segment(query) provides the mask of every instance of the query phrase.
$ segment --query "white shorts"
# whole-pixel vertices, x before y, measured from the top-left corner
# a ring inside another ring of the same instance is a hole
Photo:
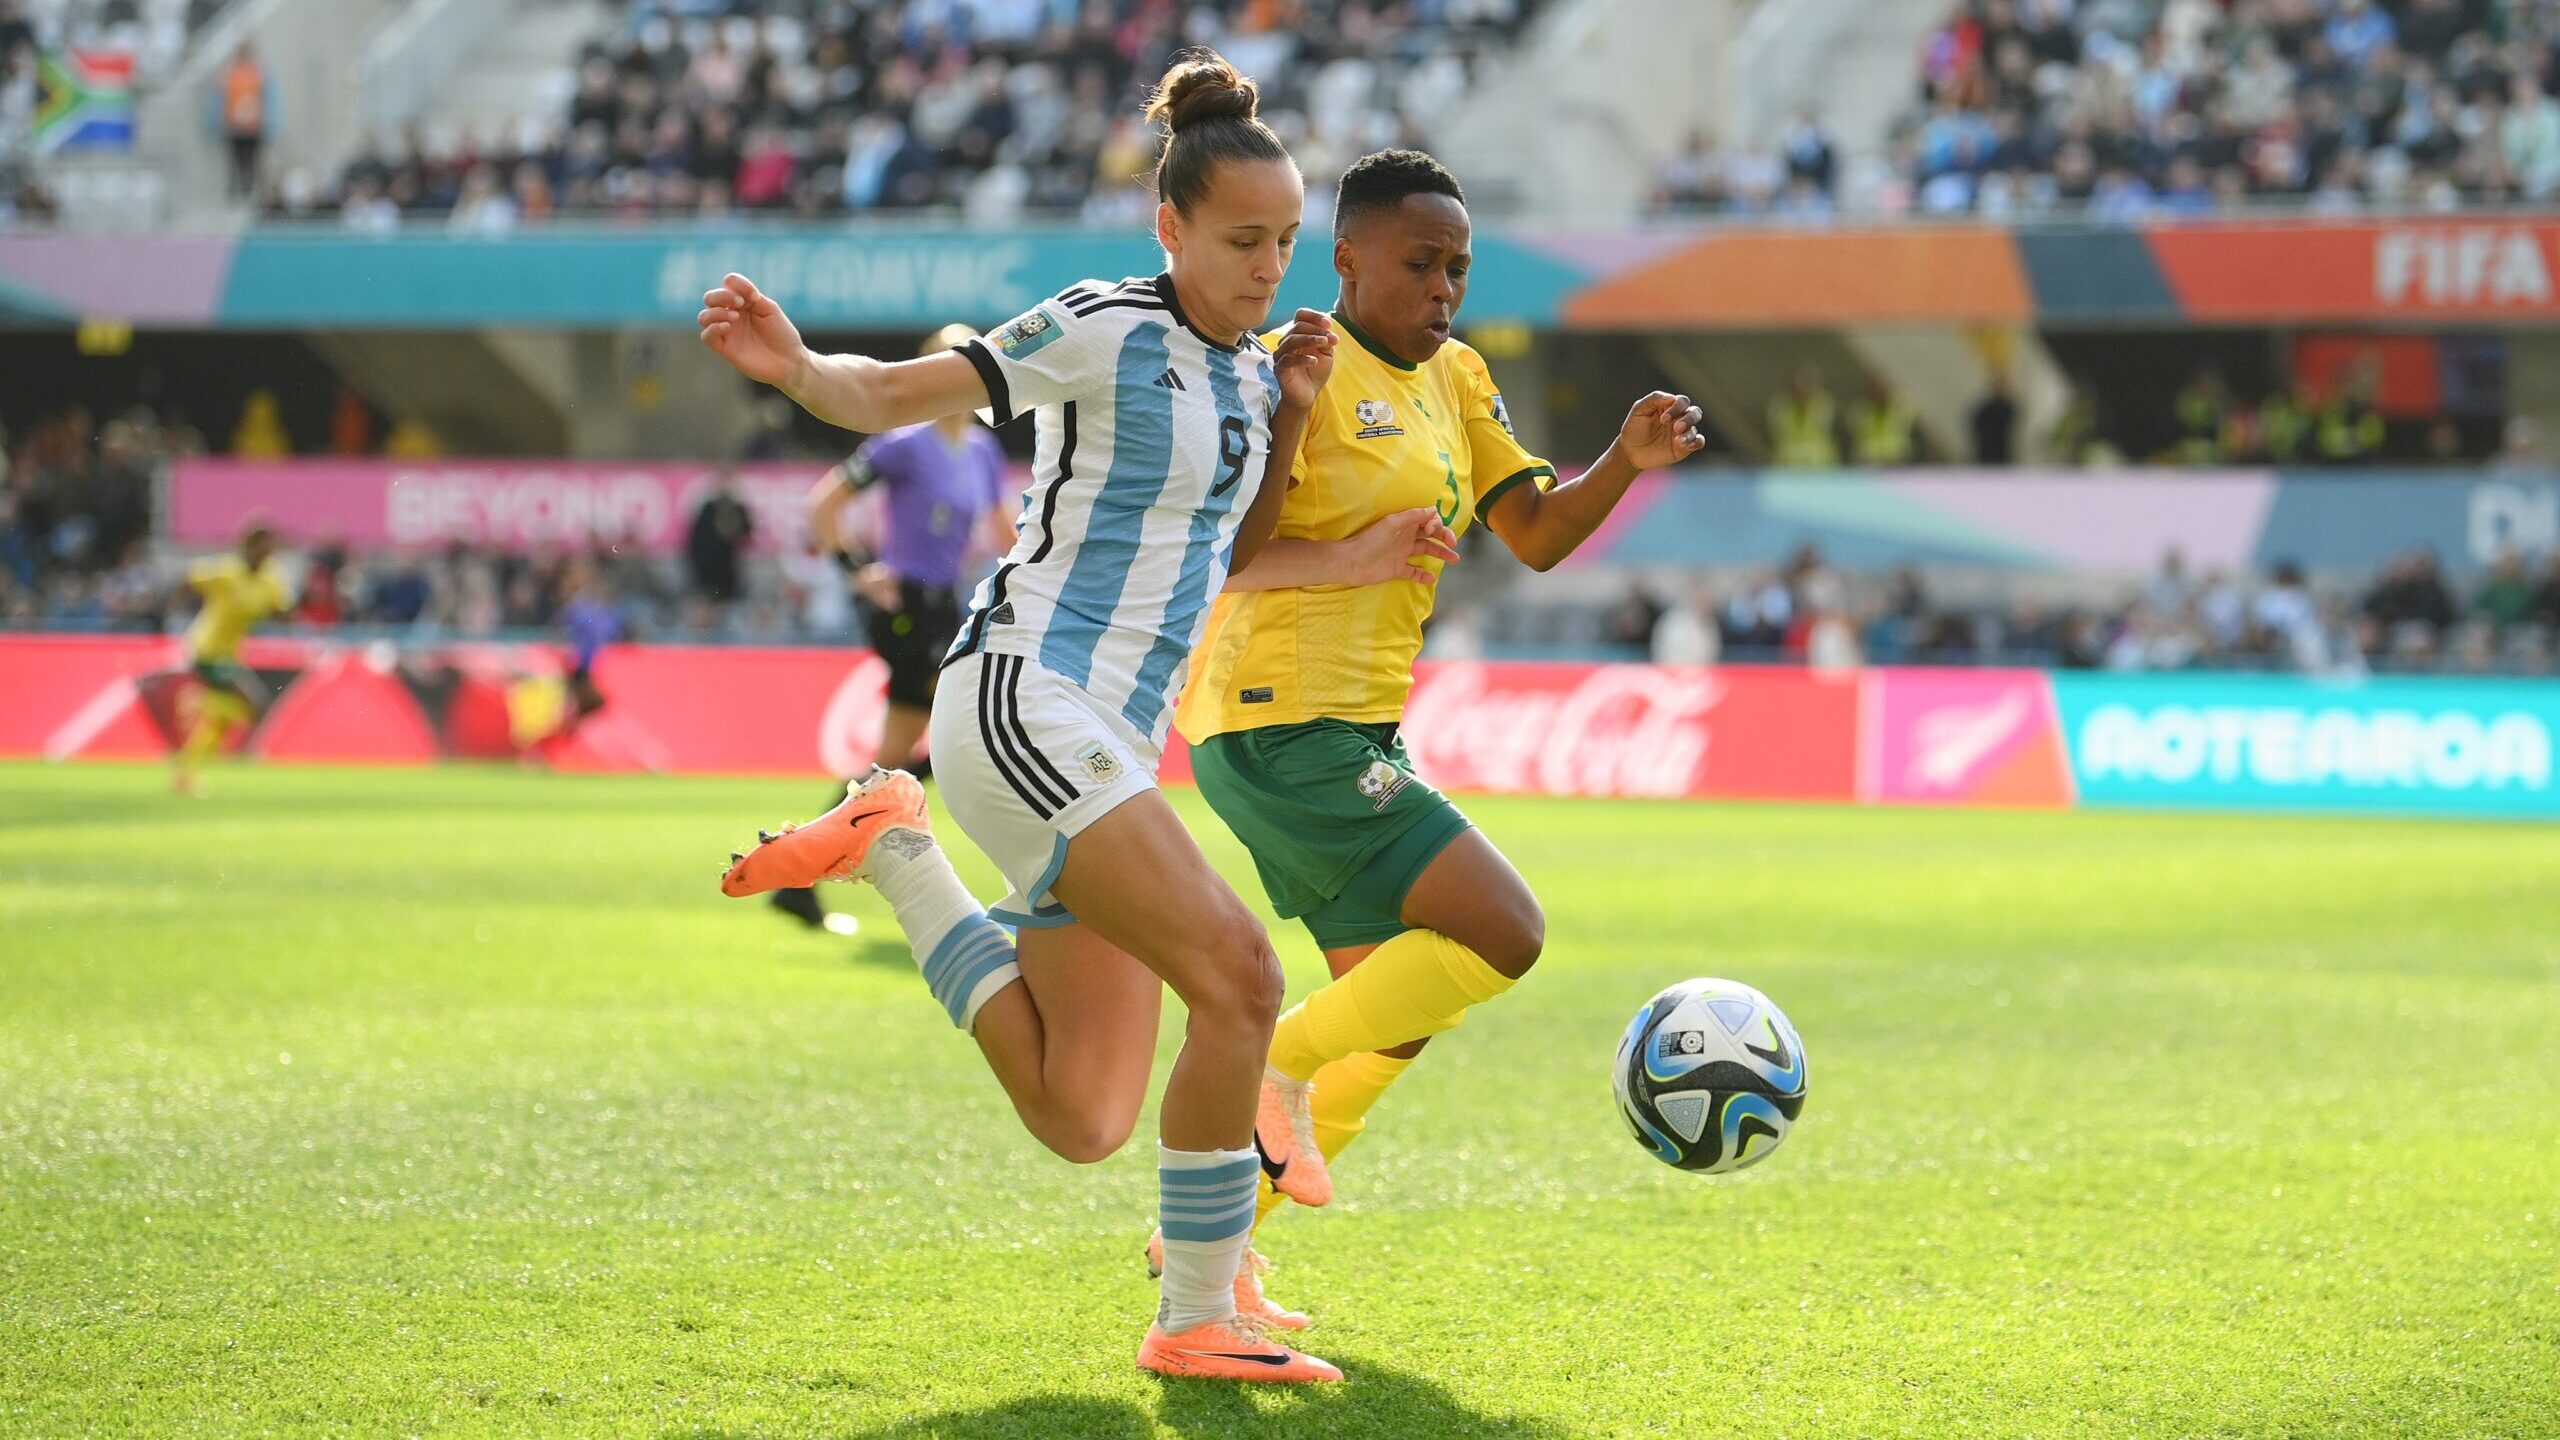
[[[1019,656],[981,651],[964,657],[942,670],[931,713],[929,754],[946,804],[968,838],[996,863],[1012,890],[989,914],[998,922],[1018,928],[1046,928],[1072,923],[1074,917],[1049,894],[1074,836],[1125,801],[1154,788],[1161,747],[1077,685]]]

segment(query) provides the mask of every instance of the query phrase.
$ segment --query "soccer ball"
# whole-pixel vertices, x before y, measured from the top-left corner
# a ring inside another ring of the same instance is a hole
[[[1627,1027],[1617,1050],[1614,1085],[1619,1110],[1640,1143],[1669,1165],[1702,1173],[1724,1173],[1759,1163],[1782,1143],[1806,1101],[1808,1070],[1804,1049],[1791,1022],[1764,994],[1747,985],[1721,979],[1696,979],[1667,988],[1646,1004]]]

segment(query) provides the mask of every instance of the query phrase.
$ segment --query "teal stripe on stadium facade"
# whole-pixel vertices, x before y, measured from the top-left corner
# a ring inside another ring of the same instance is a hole
[[[1080,687],[1090,686],[1096,652],[1118,608],[1141,543],[1148,510],[1163,494],[1172,458],[1173,434],[1172,391],[1153,384],[1169,367],[1166,326],[1151,321],[1134,327],[1124,339],[1117,362],[1113,398],[1113,454],[1103,484],[1092,503],[1084,534],[1041,643],[1040,663]]]

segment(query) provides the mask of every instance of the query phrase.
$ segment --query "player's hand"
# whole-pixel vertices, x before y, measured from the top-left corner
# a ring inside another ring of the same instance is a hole
[[[1329,317],[1313,309],[1300,309],[1288,331],[1284,333],[1275,349],[1275,371],[1284,404],[1304,410],[1310,409],[1333,371],[1336,335]]]
[[[1352,577],[1345,583],[1364,585],[1402,579],[1427,584],[1436,582],[1437,573],[1418,562],[1429,558],[1455,564],[1460,558],[1454,533],[1434,508],[1428,506],[1388,514],[1346,540]]]
[[[1703,411],[1687,396],[1654,391],[1635,404],[1624,423],[1617,443],[1623,455],[1641,470],[1674,465],[1703,448]]]
[[[720,287],[707,292],[698,319],[701,342],[752,380],[787,388],[809,361],[801,335],[779,305],[742,275],[730,273]]]
[[[875,562],[862,568],[854,577],[853,588],[858,595],[883,613],[898,614],[902,608],[901,578],[884,564]]]

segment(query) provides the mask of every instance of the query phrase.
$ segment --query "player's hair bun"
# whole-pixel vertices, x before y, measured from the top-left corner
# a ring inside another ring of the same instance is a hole
[[[1145,110],[1145,117],[1176,134],[1205,121],[1228,118],[1251,121],[1257,118],[1258,87],[1215,52],[1195,51],[1179,57],[1156,87]]]
[[[1208,50],[1193,50],[1179,57],[1152,94],[1144,115],[1150,122],[1163,124],[1169,133],[1153,176],[1158,196],[1187,216],[1207,196],[1219,166],[1228,162],[1287,160],[1287,152],[1273,132],[1257,118],[1258,88],[1222,57]]]

